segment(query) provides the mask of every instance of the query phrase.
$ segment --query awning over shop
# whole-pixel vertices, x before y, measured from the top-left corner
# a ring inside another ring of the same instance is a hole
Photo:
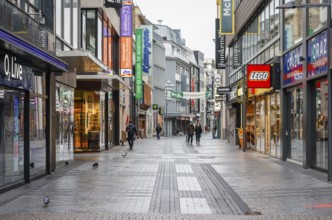
[[[130,85],[127,84],[120,76],[116,75],[112,75],[101,73],[94,73],[89,74],[83,73],[78,73],[76,77],[77,80],[102,80],[117,81],[122,84],[127,88],[130,90],[131,89]]]
[[[16,56],[16,62],[24,66],[35,68],[42,71],[59,72],[68,72],[68,64],[54,56],[46,52],[19,38],[0,28],[0,49],[7,51],[11,53]]]
[[[70,51],[57,51],[56,54],[59,58],[60,57],[68,63],[70,67],[70,71],[79,72],[94,73],[98,73],[103,72],[104,74],[109,72],[107,71],[109,71],[107,66],[105,65],[88,51],[82,50],[74,50]]]

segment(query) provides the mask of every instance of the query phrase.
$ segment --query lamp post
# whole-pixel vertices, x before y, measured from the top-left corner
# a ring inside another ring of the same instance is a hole
[[[165,102],[166,108],[164,120],[165,126],[165,135],[167,138],[168,129],[167,122],[167,118],[168,114],[167,116],[168,101],[171,101],[171,99],[172,98],[168,97],[168,92],[172,90],[174,88],[174,84],[172,84],[170,80],[167,80],[166,84],[165,85]]]
[[[328,82],[328,92],[329,96],[328,103],[328,112],[331,112],[332,106],[332,99],[330,98],[332,94],[332,78],[330,68],[330,40],[331,12],[331,0],[327,0],[326,3],[308,4],[296,3],[293,1],[288,2],[288,3],[277,6],[276,9],[281,9],[283,10],[288,9],[303,8],[322,7],[326,7],[327,9],[327,41],[327,60],[328,70],[327,74]],[[329,115],[328,120],[328,126],[329,130],[328,135],[328,181],[332,181],[332,134],[331,130],[332,126],[332,119],[331,115]]]

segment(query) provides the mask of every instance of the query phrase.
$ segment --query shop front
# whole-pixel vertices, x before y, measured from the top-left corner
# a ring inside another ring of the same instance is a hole
[[[283,83],[284,87],[288,86],[285,90],[285,98],[284,105],[288,111],[285,111],[285,121],[290,122],[283,125],[287,128],[285,133],[286,137],[285,139],[286,143],[285,156],[287,160],[296,163],[303,164],[304,154],[303,148],[304,144],[304,102],[303,78],[304,80],[303,65],[301,61],[300,63],[299,57],[303,54],[302,45],[295,48],[287,53],[283,57]]]
[[[77,83],[77,87],[74,94],[74,118],[73,127],[73,144],[74,152],[97,152],[108,149],[112,140],[108,139],[112,136],[112,114],[108,115],[113,111],[109,109],[112,105],[109,100],[110,100],[111,89],[106,81],[98,80],[93,81],[79,80]]]
[[[50,92],[51,77],[55,72],[62,72],[67,71],[68,65],[37,46],[35,46],[0,27],[0,134],[0,191],[6,191],[11,187],[30,182],[31,179],[51,172],[50,163],[51,163],[50,138],[51,117]],[[3,24],[3,17],[0,16],[0,24]],[[7,7],[13,7],[11,4]]]

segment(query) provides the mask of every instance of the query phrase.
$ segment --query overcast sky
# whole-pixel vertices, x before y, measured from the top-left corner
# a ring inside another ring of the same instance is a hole
[[[134,0],[134,4],[139,6],[143,15],[153,23],[158,24],[157,20],[162,20],[162,24],[166,25],[173,29],[180,29],[182,38],[186,39],[186,45],[193,50],[198,50],[204,53],[205,58],[215,58],[214,45],[213,38],[214,40],[215,19],[217,16],[216,0]]]

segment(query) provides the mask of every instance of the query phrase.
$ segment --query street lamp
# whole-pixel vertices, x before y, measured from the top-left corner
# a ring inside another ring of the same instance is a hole
[[[174,88],[174,84],[172,84],[170,80],[167,80],[166,84],[165,85],[165,100],[166,108],[164,120],[165,126],[165,135],[167,138],[167,133],[168,131],[167,126],[168,128],[167,123],[167,113],[168,101],[171,101],[172,100],[171,97],[168,97],[168,92],[170,91]]]
[[[332,78],[330,68],[330,37],[331,15],[331,0],[327,0],[326,3],[310,4],[295,3],[294,1],[291,1],[285,4],[280,5],[275,8],[284,10],[285,9],[303,8],[322,7],[326,7],[327,9],[327,49],[328,77],[328,94],[332,95]],[[329,115],[328,120],[328,125],[329,129],[328,136],[328,181],[332,181],[332,134],[331,130],[332,126],[332,119],[331,115]],[[328,101],[328,106],[329,112],[331,112],[332,106],[332,101],[330,97]]]

